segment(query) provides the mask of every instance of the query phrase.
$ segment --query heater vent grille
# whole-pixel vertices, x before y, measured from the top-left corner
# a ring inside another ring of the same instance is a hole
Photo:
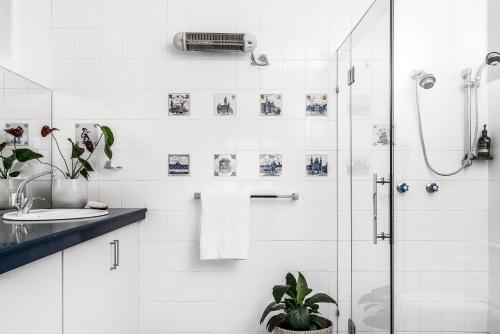
[[[186,32],[185,43],[187,51],[238,51],[245,52],[245,38],[244,34],[238,33],[208,33]]]
[[[251,61],[253,65],[262,66],[270,65],[266,55],[262,54],[256,59],[254,52],[257,45],[257,41],[253,35],[246,33],[225,33],[203,32],[179,32],[174,35],[173,44],[176,49],[182,51],[192,51],[205,52],[209,51],[230,52],[242,52],[251,54]]]

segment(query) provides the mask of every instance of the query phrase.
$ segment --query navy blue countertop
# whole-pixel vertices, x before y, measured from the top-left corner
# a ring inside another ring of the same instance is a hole
[[[108,209],[109,214],[101,217],[70,220],[56,222],[44,223],[37,222],[35,223],[15,224],[11,221],[7,222],[0,219],[0,274],[24,265],[78,244],[97,237],[138,221],[145,219],[145,215],[146,209],[142,208],[140,209]]]

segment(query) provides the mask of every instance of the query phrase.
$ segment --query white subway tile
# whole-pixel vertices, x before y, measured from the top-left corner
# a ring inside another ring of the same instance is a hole
[[[144,182],[140,181],[123,181],[122,184],[122,206],[126,208],[140,208],[144,207],[145,201],[145,193]],[[150,215],[147,216],[150,217]]]
[[[52,31],[52,53],[53,57],[59,58],[72,57],[74,56],[74,30],[71,28],[54,28]]]
[[[117,28],[122,26],[123,10],[123,0],[99,0],[99,26],[105,28],[111,28],[109,27]]]
[[[122,55],[122,33],[121,29],[99,29],[98,43],[99,57],[104,58],[120,58]]]
[[[56,27],[70,27],[74,25],[74,11],[75,5],[74,7],[75,1],[73,0],[52,0],[52,24]]]
[[[74,6],[75,16],[74,18],[75,26],[80,27],[96,27],[98,24],[98,0],[74,0]]]
[[[98,55],[98,30],[91,28],[79,28],[75,29],[74,36],[74,40],[75,48],[74,52],[76,58],[96,58]]]
[[[140,28],[144,27],[145,21],[145,1],[139,0],[122,0],[123,4],[123,26],[126,28]]]
[[[99,181],[99,201],[107,204],[113,208],[122,208],[121,201],[121,181]]]
[[[165,28],[167,27],[167,10],[168,0],[149,0],[144,3],[145,7],[144,9],[145,13],[145,23],[146,27]]]

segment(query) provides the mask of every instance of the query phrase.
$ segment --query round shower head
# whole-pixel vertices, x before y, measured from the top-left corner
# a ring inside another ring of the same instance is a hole
[[[491,52],[489,53],[488,53],[485,60],[487,65],[495,66],[499,64],[500,64],[500,53],[498,52]]]
[[[426,71],[422,70],[414,70],[411,75],[412,79],[416,81],[419,85],[421,87],[425,89],[431,89],[434,85],[436,81],[436,79],[435,75],[431,73],[427,73]]]
[[[436,81],[436,77],[433,74],[429,73],[425,73],[427,74],[423,74],[419,79],[419,84],[422,88],[427,89],[429,89],[433,87]]]

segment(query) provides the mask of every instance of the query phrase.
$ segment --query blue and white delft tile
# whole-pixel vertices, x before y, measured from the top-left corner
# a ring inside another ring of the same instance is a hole
[[[283,167],[282,162],[282,154],[261,154],[259,159],[260,163],[259,166],[260,176],[281,176]]]
[[[168,96],[168,114],[172,116],[190,116],[190,93],[170,93]]]
[[[236,176],[237,158],[236,154],[214,154],[214,176]]]

